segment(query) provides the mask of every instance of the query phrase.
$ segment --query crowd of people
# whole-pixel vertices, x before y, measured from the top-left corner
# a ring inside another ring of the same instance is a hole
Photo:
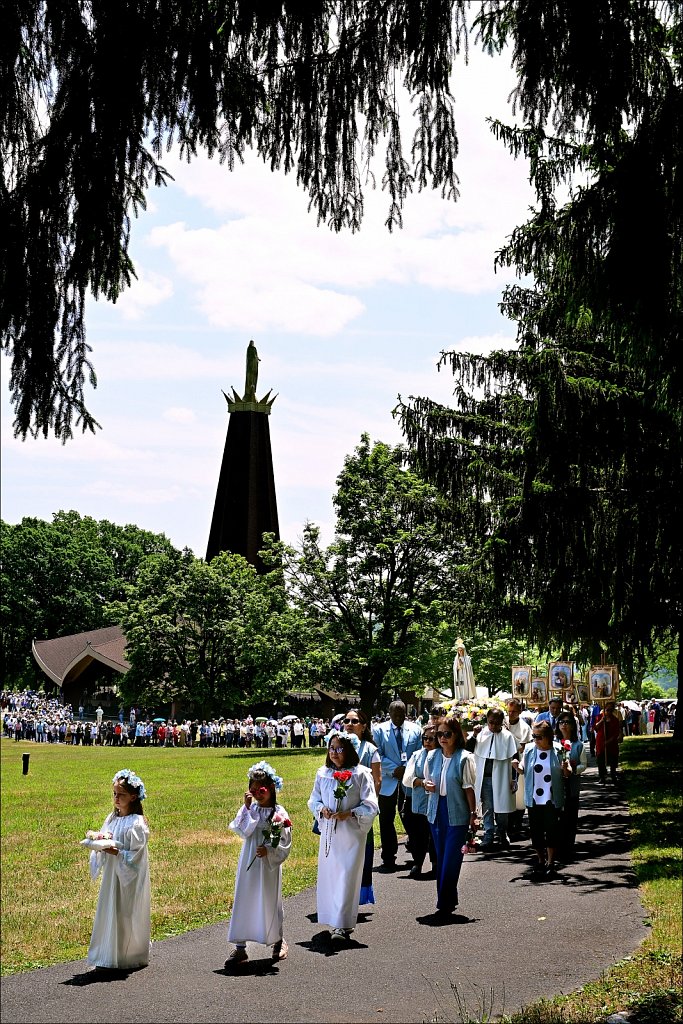
[[[5,691],[0,692],[0,709],[2,717],[2,734],[15,740],[88,746],[128,746],[224,748],[297,748],[322,746],[333,722],[344,716],[340,715],[329,718],[287,715],[285,719],[267,719],[248,715],[243,718],[220,717],[207,719],[189,718],[180,720],[142,715],[133,706],[126,714],[121,707],[115,718],[107,717],[100,705],[88,716],[82,704],[77,708],[31,689],[19,692]],[[626,701],[616,705],[625,735],[658,734],[674,731],[676,702],[651,701]],[[597,705],[586,705],[575,708],[580,737],[591,744],[591,752],[595,757],[595,734],[593,728]],[[380,723],[381,715],[372,719],[372,727]]]
[[[29,690],[20,692],[3,691],[0,695],[3,735],[15,740],[88,746],[119,746],[256,748],[313,747],[321,745],[330,728],[330,720],[325,718],[288,716],[282,720],[260,718],[249,715],[243,718],[171,719],[143,717],[132,707],[126,716],[122,707],[115,718],[106,718],[101,706],[88,718],[82,705],[76,709],[53,698]]]
[[[372,882],[374,820],[379,823],[381,871],[396,871],[399,848],[395,812],[403,822],[410,861],[409,878],[431,878],[435,883],[435,918],[449,920],[459,905],[460,868],[467,852],[496,855],[521,837],[522,820],[526,814],[532,857],[529,876],[535,881],[553,880],[558,867],[574,859],[582,776],[588,764],[588,747],[594,746],[599,783],[618,783],[619,748],[626,726],[614,700],[586,710],[554,698],[546,710],[530,711],[515,697],[502,706],[489,706],[484,721],[463,724],[465,716],[459,706],[434,706],[425,722],[409,720],[403,701],[392,701],[385,719],[370,720],[363,710],[355,707],[325,723],[324,762],[316,771],[308,803],[319,842],[316,898],[318,923],[329,928],[331,945],[347,942],[355,929],[360,907],[376,902]],[[248,941],[271,947],[273,963],[287,958],[282,897],[282,868],[292,848],[292,824],[278,796],[285,780],[263,759],[248,769],[248,788],[229,828],[242,838],[228,938],[233,947],[224,968],[237,969],[248,960]],[[149,867],[146,855],[147,829],[140,802],[146,794],[139,777],[126,768],[114,777],[114,811],[108,816],[91,855],[91,875],[104,871],[89,958],[99,970],[145,965],[149,955]],[[127,902],[117,896],[116,885],[131,886],[134,879],[145,898]]]

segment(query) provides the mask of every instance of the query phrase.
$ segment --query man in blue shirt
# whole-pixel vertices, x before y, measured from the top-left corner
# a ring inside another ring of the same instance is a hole
[[[555,734],[557,727],[558,719],[562,710],[562,700],[559,698],[552,698],[549,702],[549,710],[542,712],[536,717],[535,722],[549,721],[553,730],[553,734]]]
[[[393,870],[399,845],[395,825],[395,816],[397,808],[401,817],[406,796],[402,781],[408,759],[414,752],[422,748],[422,732],[420,727],[414,723],[406,722],[406,706],[401,700],[391,702],[389,709],[390,721],[373,726],[373,737],[381,758],[382,782],[378,797],[379,809],[379,820],[382,862],[386,870]]]

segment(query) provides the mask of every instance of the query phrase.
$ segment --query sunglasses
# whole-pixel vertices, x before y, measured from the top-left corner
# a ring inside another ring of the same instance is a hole
[[[428,742],[433,742],[436,740],[436,736],[434,734],[430,734],[430,735],[423,736],[422,741],[423,743]]]
[[[539,740],[543,738],[543,735],[539,734],[532,734],[533,739],[535,740]]]
[[[337,746],[335,747],[328,747],[330,755],[335,754],[340,754],[344,752],[344,748],[342,747]]]
[[[357,718],[344,718],[343,722],[345,723],[343,724],[358,724],[361,720]]]
[[[449,738],[454,735],[453,731],[446,730],[444,731],[436,731],[436,738]]]
[[[559,720],[558,724],[561,725],[570,725],[572,724],[572,720],[568,719],[562,719],[564,720]]]

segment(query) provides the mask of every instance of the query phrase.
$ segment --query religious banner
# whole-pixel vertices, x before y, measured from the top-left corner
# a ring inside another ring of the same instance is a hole
[[[525,700],[529,698],[531,691],[531,686],[532,670],[531,666],[512,666],[512,695],[520,699]]]
[[[571,691],[573,679],[573,667],[571,663],[559,662],[552,662],[549,666],[549,698],[557,697],[564,700],[566,694]]]
[[[576,699],[579,703],[590,703],[590,687],[588,683],[583,681],[577,681],[574,685],[574,692]]]
[[[590,699],[593,701],[603,701],[613,699],[615,695],[615,691],[614,680],[612,670],[615,666],[600,665],[602,666],[592,666],[589,672],[589,679]]]
[[[540,677],[536,676],[531,679],[531,691],[530,696],[527,702],[530,707],[548,706],[548,681],[546,677]]]

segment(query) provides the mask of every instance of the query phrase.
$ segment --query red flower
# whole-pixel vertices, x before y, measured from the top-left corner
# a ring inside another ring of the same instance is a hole
[[[351,770],[339,770],[333,772],[333,777],[334,779],[342,782],[346,782],[351,779],[353,774]]]

